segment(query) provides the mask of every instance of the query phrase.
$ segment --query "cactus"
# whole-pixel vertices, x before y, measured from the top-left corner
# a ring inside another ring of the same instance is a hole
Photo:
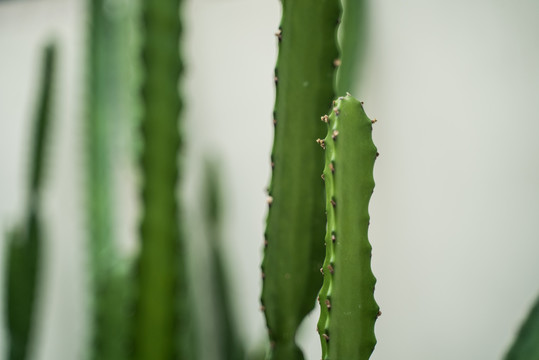
[[[143,68],[144,72],[142,90],[143,101],[142,132],[143,148],[141,160],[142,190],[142,216],[140,232],[141,241],[137,269],[136,301],[134,326],[134,360],[162,360],[175,358],[188,359],[188,355],[184,354],[185,347],[177,344],[185,344],[188,331],[184,328],[186,323],[181,315],[187,308],[185,292],[186,280],[183,247],[180,242],[179,213],[176,197],[178,174],[178,153],[180,146],[180,135],[178,127],[178,118],[182,106],[178,92],[178,82],[182,67],[179,55],[179,36],[181,31],[179,13],[180,0],[143,0],[142,11],[144,30],[142,45]]]
[[[325,127],[317,121],[321,113],[327,112],[334,96],[333,84],[335,75],[335,68],[339,63],[336,41],[336,30],[340,8],[338,0],[325,0],[314,3],[309,0],[282,0],[282,20],[278,31],[279,51],[275,72],[276,96],[273,120],[275,132],[271,161],[273,171],[268,193],[269,208],[265,236],[265,251],[262,267],[263,286],[261,298],[271,344],[269,358],[281,360],[303,359],[302,353],[295,342],[296,331],[303,319],[313,308],[322,280],[318,271],[323,261],[323,236],[325,228],[324,209],[324,189],[319,173],[324,161],[313,140],[323,135]]]
[[[33,130],[32,148],[30,163],[30,177],[26,212],[24,220],[13,230],[8,235],[7,263],[6,280],[6,292],[7,330],[9,341],[7,360],[23,360],[27,358],[33,330],[36,296],[39,290],[39,273],[41,266],[41,250],[43,239],[41,212],[41,204],[45,153],[51,125],[51,114],[52,92],[55,67],[56,51],[54,45],[48,45],[44,52],[42,76],[36,117]]]
[[[539,297],[536,301],[527,318],[523,324],[513,344],[506,355],[504,360],[524,360],[539,359]]]
[[[326,256],[323,267],[324,281],[319,297],[321,313],[318,325],[324,360],[330,359],[334,360],[349,359],[365,360],[369,358],[375,346],[374,324],[379,314],[379,309],[374,299],[373,293],[376,280],[371,271],[371,246],[368,239],[369,214],[368,209],[369,201],[374,188],[373,167],[377,154],[377,150],[372,140],[372,123],[366,115],[360,102],[349,95],[336,99],[332,113],[321,118],[328,124],[328,133],[324,140],[317,140],[325,149],[326,163],[323,174],[326,186],[326,209],[327,213]]]

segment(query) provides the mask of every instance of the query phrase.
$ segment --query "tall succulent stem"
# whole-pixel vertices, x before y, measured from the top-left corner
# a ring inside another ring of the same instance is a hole
[[[380,312],[373,295],[376,280],[371,271],[371,246],[368,239],[368,229],[370,218],[368,210],[369,201],[374,188],[373,167],[377,154],[377,150],[372,140],[372,122],[366,115],[360,102],[348,95],[335,101],[333,110],[329,116],[322,117],[328,124],[328,134],[320,143],[325,148],[326,160],[324,171],[326,190],[327,231],[325,240],[326,244],[326,256],[322,270],[324,275],[324,282],[319,298],[321,312],[318,328],[321,339],[323,360],[343,360],[347,359],[368,360],[376,343],[374,332],[374,324]]]
[[[271,160],[273,171],[268,200],[270,206],[265,234],[265,253],[262,265],[263,287],[261,298],[272,348],[269,357],[276,360],[303,359],[302,353],[295,342],[296,331],[304,318],[314,307],[316,297],[322,282],[319,270],[323,260],[323,236],[325,228],[324,203],[324,189],[320,174],[324,161],[314,140],[324,134],[324,127],[318,120],[330,107],[334,94],[333,85],[337,60],[336,29],[340,9],[338,0],[282,0],[282,18],[278,33],[279,51],[275,72],[276,96],[273,121],[275,125],[275,134]]]
[[[181,144],[178,123],[181,106],[178,90],[178,82],[182,67],[179,55],[179,37],[181,29],[179,14],[180,0],[144,0],[142,4],[143,23],[145,32],[142,43],[142,52],[144,72],[142,90],[143,101],[142,132],[143,148],[141,160],[143,213],[140,231],[141,240],[137,271],[136,312],[134,335],[134,360],[167,360],[175,358],[187,359],[178,343],[181,337],[186,335],[179,327],[179,312],[182,305],[177,302],[186,299],[185,294],[179,294],[185,286],[184,258],[182,246],[180,246],[179,213],[176,196],[178,173],[178,152]]]

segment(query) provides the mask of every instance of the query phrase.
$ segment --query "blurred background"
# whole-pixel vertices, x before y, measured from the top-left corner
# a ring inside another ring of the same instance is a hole
[[[370,237],[373,247],[373,271],[378,280],[375,295],[383,313],[375,325],[378,343],[372,359],[500,359],[539,292],[539,140],[539,41],[539,3],[533,0],[368,1],[367,43],[355,97],[364,101],[368,116],[379,119],[374,128],[374,140],[380,152],[375,168],[376,188],[372,199]],[[181,87],[184,98],[185,176],[182,184],[187,195],[182,209],[193,225],[187,230],[196,233],[200,219],[199,195],[204,159],[209,155],[219,159],[224,193],[224,249],[231,276],[241,335],[252,348],[264,340],[265,328],[259,304],[262,237],[266,212],[265,191],[270,175],[269,156],[273,134],[271,120],[274,98],[273,75],[277,46],[274,34],[280,21],[280,3],[276,0],[186,0],[184,4],[184,41],[182,45],[186,70]],[[53,37],[59,46],[54,127],[49,150],[44,206],[47,230],[33,359],[42,360],[84,359],[88,338],[88,302],[84,208],[84,67],[86,43],[86,3],[81,0],[1,0],[0,5],[0,235],[22,214],[27,173],[28,145],[42,46]],[[137,142],[131,134],[115,133],[114,193],[117,237],[126,256],[135,253],[138,221],[138,185],[133,150]],[[319,340],[314,330],[318,315],[315,311],[301,328],[301,344],[310,360],[320,358]],[[191,263],[199,272],[200,288],[210,277],[203,269],[209,260],[204,244],[190,243]],[[0,270],[4,264],[4,246],[0,246]],[[209,345],[203,359],[214,359]],[[211,325],[201,331],[211,339]],[[6,344],[0,335],[0,351]]]

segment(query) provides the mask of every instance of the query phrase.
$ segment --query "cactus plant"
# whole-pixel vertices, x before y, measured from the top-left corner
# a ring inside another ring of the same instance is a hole
[[[134,339],[134,359],[141,360],[146,359],[159,360],[190,357],[183,353],[186,348],[177,344],[184,343],[188,332],[184,328],[185,320],[180,316],[187,306],[185,292],[186,283],[183,247],[180,242],[179,209],[176,198],[178,175],[178,153],[180,146],[180,135],[178,127],[178,119],[182,105],[178,92],[178,82],[182,67],[179,55],[179,37],[181,29],[179,14],[180,0],[145,0],[142,4],[142,11],[144,30],[142,45],[143,66],[144,70],[142,90],[143,102],[142,131],[143,148],[141,160],[142,190],[143,207],[140,234],[141,239],[137,270],[137,274]]]
[[[265,251],[262,266],[263,286],[261,298],[271,343],[270,359],[286,360],[304,358],[295,341],[296,331],[303,319],[313,308],[322,280],[318,272],[323,260],[323,236],[325,227],[324,210],[324,189],[319,173],[324,161],[313,140],[323,135],[324,127],[315,120],[329,109],[334,96],[333,85],[336,67],[339,63],[336,41],[336,30],[339,14],[339,0],[325,0],[314,3],[308,0],[282,0],[282,20],[278,31],[279,53],[275,72],[276,96],[273,120],[275,127],[274,143],[271,157],[272,177],[268,193],[269,208],[265,236]]]
[[[539,359],[539,297],[536,301],[527,318],[523,324],[514,342],[505,357],[505,360],[524,360]]]
[[[52,120],[51,111],[52,102],[56,53],[55,47],[51,44],[46,47],[44,51],[41,85],[38,100],[36,118],[33,127],[32,151],[30,157],[30,170],[27,205],[24,220],[13,230],[8,235],[7,263],[6,280],[6,291],[7,331],[9,340],[7,360],[23,360],[27,358],[34,328],[33,328],[36,299],[39,288],[39,273],[41,266],[41,251],[43,239],[41,199],[43,186],[44,159]]]
[[[372,140],[372,122],[366,115],[360,102],[349,95],[336,99],[331,115],[322,117],[328,126],[328,133],[324,140],[317,141],[325,148],[326,162],[323,175],[325,180],[326,192],[327,230],[325,239],[326,247],[326,256],[323,267],[324,281],[319,297],[321,311],[318,327],[322,345],[323,359],[350,359],[365,360],[369,358],[376,343],[374,332],[375,321],[379,314],[379,309],[374,299],[373,292],[376,281],[371,270],[371,246],[368,239],[369,214],[368,209],[370,198],[374,188],[373,167],[377,154],[377,150]]]

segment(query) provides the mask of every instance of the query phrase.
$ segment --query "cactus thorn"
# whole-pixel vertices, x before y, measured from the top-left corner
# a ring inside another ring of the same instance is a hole
[[[339,115],[339,111],[338,107],[334,107],[333,109],[334,113],[338,116]]]
[[[333,64],[335,67],[339,67],[340,66],[342,62],[341,60],[337,58],[337,60],[336,58],[333,62]]]
[[[325,182],[325,178],[324,174],[321,174],[322,181],[323,179]]]
[[[341,101],[345,99],[343,98],[345,97],[342,96],[338,97],[338,100],[342,100]]]
[[[336,207],[336,203],[335,199],[331,199],[331,201],[330,201],[333,207]]]
[[[280,29],[279,28],[275,34],[279,41],[282,40],[282,30]]]
[[[322,335],[326,341],[329,341],[329,335],[325,334],[322,334]]]
[[[321,117],[321,120],[326,123],[330,122],[329,121],[329,119],[328,115],[325,115]]]
[[[329,167],[331,172],[333,173],[335,172],[335,168],[333,162],[330,162]]]
[[[377,157],[380,155],[378,151],[376,154],[376,158]]]
[[[329,264],[327,267],[331,274],[335,273],[334,272],[334,267],[331,265],[333,264]]]
[[[316,142],[323,148],[321,149],[325,149],[326,148],[325,143],[325,141],[324,140],[319,138],[319,139],[316,140]]]
[[[265,279],[265,274],[263,271],[261,274],[261,278],[264,279]]]
[[[278,81],[278,77],[276,76],[275,75],[274,80],[274,81],[277,86]]]
[[[374,124],[378,121],[377,120],[376,118],[370,121],[372,122],[370,123]]]
[[[348,92],[346,92],[346,96],[351,97],[352,95]]]
[[[326,299],[325,302],[325,304],[328,310],[331,309],[331,303],[329,299]]]
[[[363,101],[359,102],[362,104],[360,105],[364,105],[364,102]]]
[[[383,313],[379,310],[377,314],[377,317],[380,317],[382,314]]]
[[[321,266],[320,271],[323,275],[324,274],[323,270],[323,266],[322,268]]]
[[[265,311],[265,307],[266,306],[262,305],[261,304],[260,309],[263,313]]]
[[[335,233],[332,233],[331,238],[331,239],[334,244],[336,240],[336,236]]]
[[[272,169],[273,169],[275,165],[273,161],[270,163]]]
[[[277,121],[274,117],[273,121],[273,125],[276,126],[277,122]]]
[[[267,199],[267,201],[268,205],[272,206],[271,205],[273,201],[273,197],[272,196],[268,196]]]
[[[334,130],[332,134],[332,139],[335,140],[339,133],[338,130]]]

